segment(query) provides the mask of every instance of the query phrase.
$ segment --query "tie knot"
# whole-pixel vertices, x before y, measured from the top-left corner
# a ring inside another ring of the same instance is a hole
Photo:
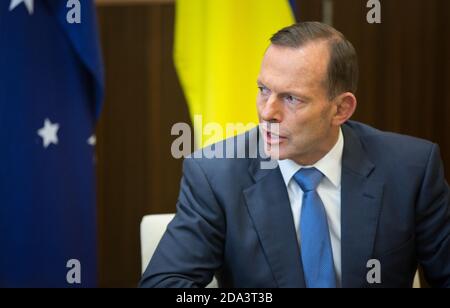
[[[317,187],[321,181],[324,175],[318,170],[315,168],[301,168],[294,176],[294,178],[297,183],[300,187],[305,193],[307,192],[316,190]]]

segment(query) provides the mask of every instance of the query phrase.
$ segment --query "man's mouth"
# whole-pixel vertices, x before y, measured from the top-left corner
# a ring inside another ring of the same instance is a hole
[[[264,135],[265,138],[267,143],[272,145],[281,143],[287,139],[286,137],[278,134],[272,131],[266,130],[268,129],[264,127],[263,129]]]

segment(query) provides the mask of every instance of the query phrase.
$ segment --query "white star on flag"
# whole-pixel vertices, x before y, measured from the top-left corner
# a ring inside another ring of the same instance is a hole
[[[37,133],[43,140],[43,144],[44,148],[46,148],[51,144],[58,144],[58,138],[57,133],[59,128],[59,124],[56,123],[52,124],[50,120],[47,118],[44,123],[44,127],[38,130]]]
[[[94,135],[92,135],[87,141],[88,144],[92,146],[95,146],[96,144],[96,136]]]
[[[34,6],[34,0],[11,0],[9,10],[10,11],[14,10],[19,4],[24,3],[28,11],[29,15],[31,15],[33,14]]]

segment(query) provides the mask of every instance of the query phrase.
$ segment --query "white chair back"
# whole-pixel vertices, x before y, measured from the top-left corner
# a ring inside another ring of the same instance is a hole
[[[141,269],[143,273],[147,267],[156,249],[158,244],[167,228],[167,226],[173,218],[175,214],[159,214],[157,215],[150,215],[144,216],[141,222],[140,228],[141,246]],[[206,288],[217,288],[218,286],[216,279],[214,278],[212,282]]]

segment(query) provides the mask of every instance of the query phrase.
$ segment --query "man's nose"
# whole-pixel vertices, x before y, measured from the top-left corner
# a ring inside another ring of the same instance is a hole
[[[276,95],[271,95],[264,105],[262,110],[261,111],[261,118],[266,122],[281,122],[282,116],[282,109],[281,111],[282,106]]]

